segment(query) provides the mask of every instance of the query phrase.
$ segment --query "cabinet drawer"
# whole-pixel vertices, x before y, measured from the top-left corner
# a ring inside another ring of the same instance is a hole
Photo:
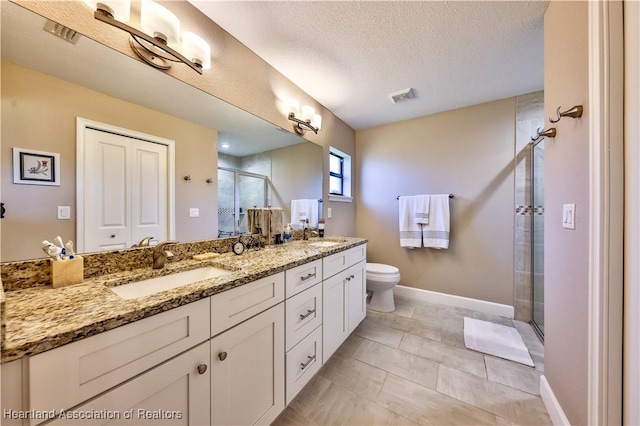
[[[284,300],[284,271],[255,281],[215,295],[211,297],[211,336],[214,336],[265,310]]]
[[[322,323],[322,285],[319,284],[296,295],[285,302],[286,322],[286,350],[290,349],[313,330]]]
[[[316,329],[286,354],[286,404],[289,404],[298,393],[322,366],[322,327],[317,327]]]
[[[285,281],[286,285],[285,297],[289,298],[310,287],[322,281],[322,260],[318,259],[309,263],[295,267],[286,271],[285,270],[286,277]]]
[[[349,254],[348,250],[347,250],[323,258],[323,279],[327,279],[341,271],[347,269],[349,265]]]
[[[351,266],[356,264],[366,259],[366,244],[363,244],[352,248],[348,250],[348,265]]]
[[[29,408],[40,411],[65,409],[78,404],[208,339],[209,335],[209,299],[204,299],[70,344],[34,356],[29,359]]]

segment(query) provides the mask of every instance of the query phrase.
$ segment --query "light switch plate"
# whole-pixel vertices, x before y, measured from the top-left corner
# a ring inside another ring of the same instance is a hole
[[[563,204],[563,217],[562,222],[563,228],[570,229],[575,229],[575,204]]]
[[[332,208],[328,207],[330,208],[327,208],[327,218],[331,218],[332,216]]]
[[[70,215],[70,206],[57,206],[57,219],[62,220],[68,220],[71,218]]]
[[[199,217],[199,208],[190,208],[190,217]]]

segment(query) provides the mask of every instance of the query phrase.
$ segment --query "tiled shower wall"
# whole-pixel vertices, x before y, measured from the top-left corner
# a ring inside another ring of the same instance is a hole
[[[536,130],[544,128],[544,92],[540,91],[517,97],[516,116],[515,161],[515,258],[515,282],[514,297],[515,319],[527,322],[531,320],[532,280],[533,269],[531,252],[532,246],[531,224],[535,217],[537,222],[543,223],[544,217],[544,205],[534,205],[531,196],[531,172],[532,162],[530,146],[531,137],[536,135]],[[543,188],[542,181],[538,181],[536,186]],[[537,232],[541,232],[542,226],[536,226]],[[542,246],[537,248],[538,253],[542,251]],[[536,257],[541,259],[541,255]]]

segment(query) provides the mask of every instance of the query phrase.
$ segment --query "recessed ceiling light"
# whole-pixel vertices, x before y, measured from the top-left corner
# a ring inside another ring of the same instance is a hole
[[[227,143],[222,143],[221,146],[222,149],[227,149],[231,146]]]

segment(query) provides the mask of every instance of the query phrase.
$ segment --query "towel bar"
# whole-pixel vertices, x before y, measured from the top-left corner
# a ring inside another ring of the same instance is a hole
[[[449,198],[452,199],[454,198],[454,195],[453,194],[449,194]],[[399,197],[401,196],[397,196],[396,199],[399,200]]]

